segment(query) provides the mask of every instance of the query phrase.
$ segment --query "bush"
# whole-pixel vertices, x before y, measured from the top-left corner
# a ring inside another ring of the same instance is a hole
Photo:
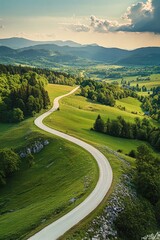
[[[20,158],[19,158],[18,154],[17,154],[13,151],[10,149],[3,149],[1,150],[0,151],[0,184],[6,184],[7,179],[11,174],[19,169]]]
[[[122,153],[124,151],[122,149],[118,149],[117,152]]]
[[[144,200],[137,200],[133,202],[132,203],[131,199],[126,199],[124,202],[125,209],[120,213],[119,214],[115,222],[116,227],[118,234],[118,236],[124,240],[138,240],[142,237],[155,231],[156,227],[156,221],[154,211],[151,204],[148,201]]]
[[[12,122],[16,122],[14,123],[21,122],[23,119],[24,121],[24,116],[23,111],[19,108],[14,108],[12,112]]]
[[[135,150],[131,150],[128,155],[133,158],[136,158],[136,151]]]
[[[160,170],[160,159],[156,158],[150,150],[147,145],[142,145],[137,148],[136,167],[136,184],[138,192],[144,197],[149,200],[152,204],[156,204],[160,198],[160,180],[159,176]]]

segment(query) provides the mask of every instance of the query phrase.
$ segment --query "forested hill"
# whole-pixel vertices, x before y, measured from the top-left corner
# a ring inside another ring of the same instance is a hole
[[[31,71],[38,74],[38,75],[45,76],[47,79],[49,83],[59,84],[66,85],[71,85],[71,86],[75,84],[79,84],[82,80],[82,78],[78,76],[74,76],[63,72],[59,72],[43,68],[36,68],[20,66],[6,65],[0,64],[0,74],[9,74],[13,75],[17,74],[21,75],[27,73]]]
[[[42,109],[46,109],[50,103],[49,97],[47,91],[45,90],[45,86],[48,82],[52,83],[70,85],[79,84],[82,80],[82,79],[71,76],[67,74],[63,73],[56,72],[51,70],[34,68],[15,66],[7,65],[9,66],[0,65],[0,122],[21,122],[24,118],[28,117],[33,116],[37,113]]]
[[[117,99],[120,99],[125,98],[130,96],[136,98],[137,98],[137,93],[129,89],[126,89],[114,84],[110,84],[105,82],[101,82],[90,80],[84,80],[81,85],[81,95],[94,101],[96,101],[102,104],[114,107]]]
[[[94,63],[101,63],[119,65],[138,65],[151,66],[160,64],[160,47],[151,47],[141,48],[134,50],[127,50],[115,48],[106,48],[101,46],[95,45],[78,45],[74,44],[62,45],[57,45],[60,43],[55,43],[53,44],[39,44],[34,46],[30,46],[25,48],[13,49],[6,46],[0,46],[0,59],[1,63],[8,64],[21,64],[30,65],[38,67],[45,67],[52,68],[50,67],[69,66],[86,66],[90,65]]]
[[[34,72],[29,72],[27,73],[10,75],[12,74],[1,74],[0,77],[0,122],[18,122],[22,121],[25,117],[33,116],[41,110],[47,108],[47,107],[50,103],[49,97],[47,92],[44,88],[47,83],[47,79],[46,78],[41,76]]]

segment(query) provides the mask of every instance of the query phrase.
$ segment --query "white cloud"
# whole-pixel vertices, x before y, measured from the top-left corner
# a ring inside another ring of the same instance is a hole
[[[84,24],[70,24],[72,25],[68,25],[67,28],[73,30],[71,31],[80,32],[89,32],[90,31],[90,27]]]
[[[160,0],[146,0],[146,2],[139,2],[135,4],[133,4],[128,8],[126,12],[122,18],[124,22],[125,23],[121,23],[117,21],[111,21],[107,19],[102,19],[98,18],[95,16],[91,16],[90,19],[91,23],[89,27],[86,24],[84,31],[87,29],[89,32],[89,29],[95,32],[103,33],[112,32],[124,31],[125,32],[150,32],[160,34],[160,26],[159,22],[160,10]],[[73,31],[78,31],[78,28],[72,28]],[[83,31],[83,28],[80,29]]]
[[[96,32],[105,33],[109,31],[111,31],[111,32],[118,28],[119,26],[118,22],[117,21],[113,21],[101,19],[96,18],[98,17],[92,16],[91,17],[91,23],[90,27]]]

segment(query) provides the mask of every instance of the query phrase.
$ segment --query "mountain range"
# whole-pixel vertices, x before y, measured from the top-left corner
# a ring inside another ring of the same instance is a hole
[[[59,46],[65,46],[76,47],[83,46],[80,44],[69,40],[67,41],[63,41],[59,40],[55,41],[35,41],[23,38],[14,37],[12,38],[0,39],[0,46],[6,46],[11,48],[16,49],[27,47],[33,46],[41,44],[55,44]]]
[[[95,44],[89,45],[83,45],[76,43],[72,41],[64,41],[42,42],[32,41],[27,39],[21,38],[11,38],[9,39],[0,39],[0,63],[11,64],[20,64],[31,65],[39,67],[54,67],[67,65],[68,66],[84,66],[96,64],[101,63],[105,64],[126,65],[160,65],[160,47],[149,47],[141,48],[133,50],[127,50],[116,48],[106,48]]]

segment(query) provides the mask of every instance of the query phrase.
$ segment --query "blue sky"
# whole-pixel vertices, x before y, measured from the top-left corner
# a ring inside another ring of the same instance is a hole
[[[100,16],[105,16],[107,15],[111,17],[117,17],[132,3],[137,2],[133,0],[125,0],[121,1],[115,0],[57,0],[20,0],[0,0],[0,15],[3,17],[8,16],[59,16],[63,17],[68,16],[73,16],[71,15],[75,14],[78,16],[85,16],[97,14]]]
[[[159,24],[157,25],[149,19],[153,18],[153,6],[160,10],[159,0],[125,0],[121,1],[117,0],[26,0],[0,0],[0,38],[4,38],[16,36],[23,37],[35,40],[72,40],[83,44],[90,43],[97,43],[97,44],[109,47],[118,47],[130,49],[139,47],[152,45],[159,46],[160,44]],[[121,17],[125,15],[125,19]],[[129,8],[130,6],[130,10],[126,10]],[[154,29],[151,27],[154,25]]]

